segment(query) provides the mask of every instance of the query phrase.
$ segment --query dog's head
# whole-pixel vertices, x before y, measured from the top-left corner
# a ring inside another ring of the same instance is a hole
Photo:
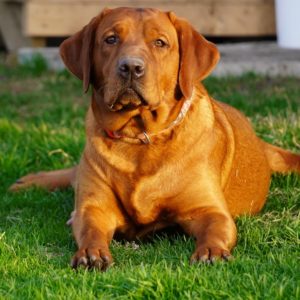
[[[161,102],[171,99],[178,99],[182,97],[189,98],[196,82],[205,78],[215,66],[219,58],[219,53],[215,45],[209,42],[192,27],[187,21],[177,18],[174,13],[166,13],[152,9],[116,8],[118,9],[105,9],[101,14],[94,18],[80,31],[63,42],[60,48],[60,53],[67,68],[83,82],[85,92],[91,83],[96,93],[100,94],[104,106],[109,110],[115,112],[133,110],[141,106],[153,110],[159,106]]]

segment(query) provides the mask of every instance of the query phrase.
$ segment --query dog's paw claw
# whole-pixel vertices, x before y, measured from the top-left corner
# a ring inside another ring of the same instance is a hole
[[[74,256],[71,261],[71,266],[74,270],[80,267],[102,271],[106,271],[108,267],[112,264],[112,258],[110,255],[103,252],[99,249],[92,248],[90,249],[78,250],[76,254]]]
[[[234,258],[233,257],[228,250],[223,249],[216,247],[198,247],[191,257],[190,262],[190,264],[201,263],[208,264],[212,264],[219,260],[228,261],[232,260]]]
[[[88,266],[88,259],[85,257],[80,257],[78,260],[77,266],[81,266],[86,267]]]

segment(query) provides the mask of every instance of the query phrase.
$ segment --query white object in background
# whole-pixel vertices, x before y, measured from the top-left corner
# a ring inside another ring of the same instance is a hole
[[[300,49],[300,0],[276,0],[276,16],[277,38],[278,46],[286,48]]]

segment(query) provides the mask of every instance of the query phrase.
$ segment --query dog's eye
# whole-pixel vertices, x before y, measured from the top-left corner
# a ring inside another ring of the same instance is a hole
[[[164,40],[160,39],[158,39],[154,41],[154,45],[157,47],[161,47],[160,48],[167,46],[167,44]]]
[[[111,35],[107,37],[106,37],[104,41],[105,41],[105,43],[112,45],[116,44],[118,41],[119,40],[117,36],[115,35]]]

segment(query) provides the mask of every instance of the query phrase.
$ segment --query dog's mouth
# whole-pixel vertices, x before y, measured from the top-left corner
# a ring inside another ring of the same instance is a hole
[[[115,112],[120,111],[126,111],[133,110],[139,107],[140,106],[146,106],[148,105],[147,101],[143,98],[143,96],[134,89],[130,87],[131,88],[127,88],[121,92],[119,94],[115,101],[108,105],[108,106],[110,110]]]

